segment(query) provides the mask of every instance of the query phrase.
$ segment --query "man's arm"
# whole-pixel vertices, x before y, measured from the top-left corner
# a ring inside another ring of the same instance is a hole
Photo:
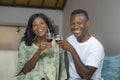
[[[74,48],[72,47],[70,50],[71,54],[73,58],[74,64],[77,72],[81,77],[81,78],[85,79],[90,80],[92,76],[96,70],[97,68],[90,66],[85,66],[82,62]]]
[[[88,66],[84,65],[78,55],[76,51],[73,47],[68,41],[64,40],[62,41],[57,42],[60,46],[61,47],[65,50],[70,52],[72,56],[76,70],[80,77],[87,80],[90,80],[92,76],[96,70],[97,68],[96,67]]]

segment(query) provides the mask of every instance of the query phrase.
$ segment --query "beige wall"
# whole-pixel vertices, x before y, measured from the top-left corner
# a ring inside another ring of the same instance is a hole
[[[20,32],[17,34],[16,35],[17,25],[16,27],[8,26],[0,26],[0,50],[18,50],[18,46],[22,36],[23,36],[25,29],[25,27],[20,27]]]
[[[79,8],[87,10],[89,14],[91,23],[90,29],[90,33],[94,35],[103,45],[105,49],[106,55],[115,55],[120,53],[120,35],[119,37],[120,31],[119,32],[120,28],[120,8],[119,10],[120,6],[120,0],[68,0],[68,1],[63,13],[64,13],[63,16],[63,24],[64,28],[63,31],[64,37],[68,37],[71,33],[70,29],[69,28],[69,18],[71,11],[75,10],[73,9],[77,9]]]

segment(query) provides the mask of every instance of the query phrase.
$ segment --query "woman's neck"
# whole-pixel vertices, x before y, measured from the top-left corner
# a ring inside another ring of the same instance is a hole
[[[37,37],[36,41],[38,42],[47,41],[45,36],[41,37]]]

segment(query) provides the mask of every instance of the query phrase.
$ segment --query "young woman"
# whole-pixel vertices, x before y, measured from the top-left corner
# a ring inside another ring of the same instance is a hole
[[[55,40],[52,40],[52,42],[48,42],[46,38],[46,34],[48,30],[52,33],[54,33],[54,32],[51,21],[50,21],[48,17],[42,13],[38,13],[40,14],[33,14],[29,19],[27,27],[24,35],[21,41],[19,48],[19,52],[18,61],[19,61],[18,65],[17,74],[14,78],[14,80],[65,80],[67,78],[65,66],[64,57],[64,53],[60,53],[59,48],[60,47],[56,44]]]

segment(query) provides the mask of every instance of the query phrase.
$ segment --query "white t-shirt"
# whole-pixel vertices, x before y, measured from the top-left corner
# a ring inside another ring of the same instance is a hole
[[[104,58],[105,55],[104,50],[102,45],[95,37],[91,36],[89,40],[83,43],[79,43],[75,37],[76,36],[72,35],[71,36],[67,38],[67,41],[74,47],[80,58],[82,62],[86,65],[96,67],[97,69],[93,75],[91,79],[94,80],[103,80],[101,77],[101,71]],[[82,80],[80,76],[78,75],[74,65],[72,57],[70,53],[71,52],[68,52],[69,66],[69,72],[70,76],[69,80],[76,80],[78,78],[80,80]]]

